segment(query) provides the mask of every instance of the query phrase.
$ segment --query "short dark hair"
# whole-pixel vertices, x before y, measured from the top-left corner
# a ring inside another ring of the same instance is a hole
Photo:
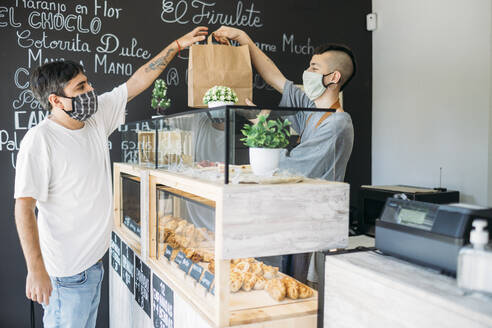
[[[34,95],[44,109],[48,111],[52,109],[48,99],[49,95],[52,94],[63,95],[66,84],[77,75],[84,72],[83,66],[73,61],[65,60],[67,61],[57,61],[44,64],[38,67],[32,72],[30,80],[30,87]]]
[[[314,51],[314,55],[318,55],[323,54],[330,51],[339,52],[345,53],[350,59],[352,63],[352,73],[349,77],[344,77],[345,79],[340,89],[341,90],[345,89],[344,88],[352,79],[355,76],[357,68],[355,56],[350,48],[344,45],[338,44],[325,44],[318,46]]]

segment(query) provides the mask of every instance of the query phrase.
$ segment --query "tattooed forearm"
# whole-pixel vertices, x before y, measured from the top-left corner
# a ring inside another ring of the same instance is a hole
[[[145,72],[148,72],[158,70],[162,70],[169,64],[170,60],[169,58],[171,55],[175,50],[173,47],[168,50],[166,54],[162,57],[157,58],[154,62],[152,62],[145,68]]]

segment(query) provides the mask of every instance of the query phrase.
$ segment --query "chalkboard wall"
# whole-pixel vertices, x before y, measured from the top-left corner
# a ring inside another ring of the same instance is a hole
[[[79,61],[84,65],[88,77],[98,93],[103,93],[124,82],[145,62],[174,40],[199,25],[208,26],[213,31],[222,24],[243,28],[274,61],[287,78],[299,83],[316,45],[326,42],[344,43],[351,47],[357,56],[359,68],[358,74],[344,93],[344,108],[352,115],[355,131],[355,144],[345,180],[352,185],[351,203],[356,205],[356,192],[359,185],[371,183],[371,119],[372,47],[371,34],[365,30],[365,15],[371,11],[371,0],[286,0],[282,1],[218,0],[149,0],[141,1],[117,0],[64,1],[2,0],[0,4],[0,162],[3,186],[0,190],[0,199],[3,218],[0,222],[0,254],[2,265],[0,272],[0,327],[26,327],[29,321],[29,303],[25,297],[25,280],[26,270],[14,223],[14,202],[13,197],[16,154],[21,140],[28,129],[36,125],[46,115],[29,91],[29,72],[40,64],[61,58]],[[186,73],[188,52],[183,50],[179,58],[175,58],[161,76],[169,84],[169,95],[173,102],[169,112],[178,112],[186,108],[187,100]],[[127,122],[149,118],[153,113],[150,107],[150,89],[127,105]],[[271,106],[278,103],[280,95],[269,87],[255,73],[254,78],[254,100],[258,105]],[[99,311],[98,327],[108,327],[107,275]],[[111,138],[111,158],[119,161],[120,136],[116,132]],[[40,327],[42,311],[37,306],[37,321]]]

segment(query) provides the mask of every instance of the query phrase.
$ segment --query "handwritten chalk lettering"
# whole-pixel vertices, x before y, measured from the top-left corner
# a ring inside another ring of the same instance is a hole
[[[17,69],[14,75],[14,82],[17,88],[22,89],[26,89],[29,85],[29,81],[28,79],[29,75],[29,71],[26,69],[22,67],[21,67]],[[24,79],[25,79],[23,84],[21,84],[20,79],[20,75],[22,72],[24,76],[25,75]]]
[[[11,164],[14,169],[16,169],[16,161],[17,155],[16,157],[16,152],[11,152]]]
[[[294,53],[300,55],[310,55],[314,53],[314,48],[311,44],[311,40],[308,36],[307,41],[305,44],[295,44],[294,39],[294,33],[289,36],[287,36],[284,32],[282,39],[282,50],[283,52],[290,51],[290,53]]]
[[[45,63],[57,61],[62,60],[64,60],[64,58],[46,58],[46,56],[43,60],[42,53],[42,49],[38,49],[35,53],[32,49],[28,49],[28,68],[32,68],[33,67],[33,63],[38,65],[39,66],[40,66]],[[80,62],[83,67],[82,61],[80,61]]]
[[[25,105],[29,104],[31,109],[35,110],[35,109],[39,110],[43,109],[40,104],[36,99],[30,89],[24,89],[19,95],[17,99],[13,101],[12,105],[14,109],[19,109],[23,107]]]
[[[14,111],[14,126],[16,130],[28,130],[35,126],[45,118],[49,114],[45,111]],[[26,116],[27,118],[27,124],[26,121]]]
[[[97,52],[102,53],[114,53],[119,47],[119,40],[117,36],[113,34],[109,33],[102,35],[100,39],[102,46],[98,46],[96,49]]]
[[[66,12],[66,5],[62,3],[46,1],[30,0],[21,0],[21,4],[27,9],[45,10],[50,11],[62,12]],[[19,0],[16,0],[16,7],[19,7]]]
[[[166,82],[168,86],[172,85],[177,86],[179,85],[179,75],[177,69],[174,67],[173,67],[168,70],[166,78]]]
[[[84,16],[80,15],[69,14],[65,16],[61,13],[43,12],[32,11],[28,17],[28,25],[32,28],[36,29],[51,30],[61,31],[64,30],[71,32],[75,31],[82,33],[91,33],[96,35],[100,32],[102,25],[101,21],[99,17],[95,17],[91,19],[89,24],[84,24]]]
[[[87,6],[78,4],[75,8],[75,12],[78,14],[88,15],[88,8]]]
[[[10,136],[7,130],[1,130],[0,133],[0,151],[7,150],[11,151],[18,150],[19,150],[18,140],[17,138],[17,134],[15,131],[13,134],[13,139],[10,139]]]
[[[107,56],[106,54],[101,57],[97,54],[95,54],[95,73],[98,73],[98,68],[102,68],[102,73],[106,74],[110,74],[127,76],[131,76],[133,73],[133,67],[131,63],[127,63],[113,62],[107,60]]]
[[[273,44],[269,44],[260,42],[255,42],[255,43],[258,48],[264,52],[275,52],[277,51],[276,47],[277,46]]]
[[[173,23],[186,24],[190,21],[182,19],[187,13],[188,9],[188,5],[185,0],[181,0],[177,2],[175,7],[173,1],[162,0],[162,5],[161,20],[166,23]]]
[[[17,28],[21,26],[21,23],[16,22],[15,19],[15,14],[14,7],[0,7],[0,28],[6,27],[10,25],[12,27]],[[7,12],[8,14],[8,19],[7,16]]]
[[[147,59],[151,58],[151,54],[148,50],[144,50],[143,48],[137,48],[137,42],[136,38],[132,38],[131,45],[130,47],[121,47],[120,56],[133,57]]]
[[[103,17],[119,19],[122,8],[115,8],[108,6],[108,2],[106,0],[104,1],[104,5],[99,5],[97,0],[95,0],[94,15],[98,17],[98,11],[99,9],[103,9]]]
[[[251,3],[251,6],[243,12],[244,5],[243,5],[242,1],[238,1],[236,5],[236,10],[235,14],[227,14],[214,11],[216,10],[211,10],[210,7],[215,7],[216,3],[214,2],[210,3],[202,0],[192,0],[192,6],[199,9],[200,13],[193,16],[192,21],[196,24],[216,24],[242,27],[240,26],[249,27],[263,27],[260,16],[261,12],[254,9],[254,3]]]
[[[31,34],[31,30],[25,30],[21,32],[17,31],[17,42],[20,47],[25,48],[29,48],[34,47],[40,49],[53,49],[70,51],[75,52],[86,52],[90,53],[91,51],[88,43],[81,41],[80,37],[77,32],[75,36],[71,41],[65,40],[47,40],[46,32],[43,31],[41,39],[36,40],[32,38],[30,38]]]

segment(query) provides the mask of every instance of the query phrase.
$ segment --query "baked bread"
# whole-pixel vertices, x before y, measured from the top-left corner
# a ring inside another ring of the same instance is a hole
[[[215,274],[215,263],[213,258],[208,265],[208,270],[213,274]]]
[[[298,285],[299,287],[299,298],[303,299],[306,298],[312,297],[313,293],[313,290],[307,286],[299,283]]]
[[[230,291],[233,292],[237,292],[242,287],[243,281],[242,275],[238,272],[232,272],[230,275]]]
[[[285,284],[287,297],[291,299],[298,299],[299,297],[299,290],[297,281],[292,278],[288,277],[284,277],[281,281]]]
[[[261,275],[257,275],[256,277],[256,281],[254,287],[255,290],[263,290],[265,287],[266,283],[266,279]]]
[[[251,272],[257,275],[263,276],[263,271],[262,264],[264,263],[260,262],[253,262],[255,263],[251,263],[249,268],[249,272]]]
[[[257,280],[257,279],[256,275],[250,272],[245,272],[243,275],[243,280],[242,289],[246,291],[251,291],[255,285]]]
[[[275,300],[277,301],[281,301],[285,299],[286,293],[286,288],[284,284],[280,279],[272,279],[266,282],[265,289],[270,296],[271,297]]]
[[[264,278],[268,280],[276,278],[276,277],[278,273],[278,267],[269,266],[269,265],[262,264],[263,274]]]
[[[250,263],[248,262],[240,262],[233,266],[233,271],[239,272],[241,273],[245,273],[249,271],[250,267]]]

